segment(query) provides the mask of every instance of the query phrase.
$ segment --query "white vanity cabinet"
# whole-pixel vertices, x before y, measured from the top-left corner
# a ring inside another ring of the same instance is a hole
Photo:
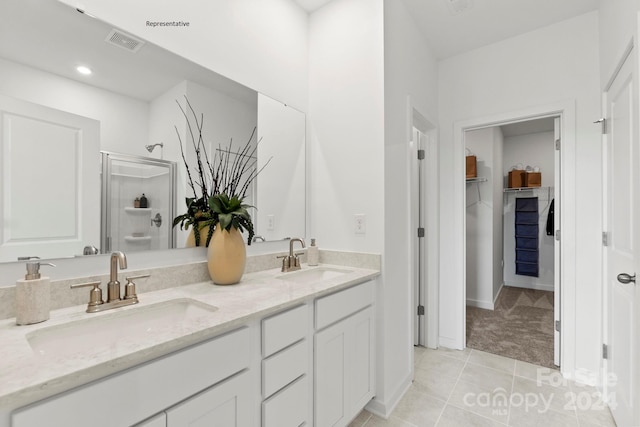
[[[166,427],[187,427],[192,426],[223,427],[253,427],[252,418],[252,401],[250,376],[248,371],[244,371],[221,383],[208,389],[180,404],[166,411]]]
[[[374,335],[375,331],[373,306],[374,300],[374,282],[367,282],[345,290],[316,300],[315,307],[315,325],[316,329],[315,340],[315,427],[346,426],[364,407],[374,395]]]
[[[250,417],[253,413],[249,387],[244,387],[252,347],[252,336],[250,328],[245,327],[234,331],[89,384],[14,411],[11,417],[12,427],[28,427],[52,425],[51,421],[55,419],[55,425],[66,426],[85,426],[100,427],[131,426],[146,420],[141,425],[148,427],[162,425],[163,414],[148,420],[149,417],[166,410],[170,421],[172,412],[166,408],[178,410],[182,405],[190,405],[196,411],[204,400],[220,402],[217,407],[221,413],[229,409],[222,403],[231,401],[247,410],[239,411]],[[231,426],[253,427],[253,419],[243,419],[236,424],[223,424]],[[180,425],[180,412],[176,412],[176,424],[168,423],[167,426]],[[173,406],[183,401],[179,406]]]
[[[267,318],[262,321],[262,427],[297,427],[309,421],[312,412],[309,374],[312,355],[309,342],[312,331],[311,316],[311,307],[308,303]]]

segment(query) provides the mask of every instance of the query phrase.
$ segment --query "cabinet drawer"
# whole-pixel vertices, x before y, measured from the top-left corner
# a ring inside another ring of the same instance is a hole
[[[315,301],[315,328],[319,330],[360,310],[372,304],[374,300],[374,281],[369,281],[328,296],[320,298]]]
[[[123,372],[17,410],[12,415],[12,427],[26,427],[50,425],[50,420],[56,420],[56,425],[65,426],[86,426],[89,419],[91,427],[130,426],[164,410],[174,404],[248,367],[250,363],[251,345],[251,335],[248,328],[241,329],[193,346]],[[109,412],[108,416],[96,417],[96,402],[109,402],[109,408],[119,408]]]
[[[307,418],[309,401],[308,386],[308,376],[304,376],[295,382],[281,391],[266,401],[262,405],[263,418],[262,427],[297,427],[306,422]]]
[[[267,398],[280,389],[294,380],[307,372],[309,357],[307,339],[300,342],[282,351],[273,355],[262,362],[263,386],[263,397]]]
[[[262,353],[265,358],[305,337],[308,331],[308,310],[307,305],[303,305],[285,312],[277,314],[262,321]]]

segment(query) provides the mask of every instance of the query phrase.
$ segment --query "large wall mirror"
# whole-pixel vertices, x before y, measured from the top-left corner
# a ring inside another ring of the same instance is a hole
[[[188,99],[197,115],[203,118],[203,134],[206,148],[211,154],[232,142],[239,148],[249,140],[256,127],[256,167],[270,161],[253,185],[248,202],[258,208],[252,212],[258,241],[274,241],[305,235],[305,118],[303,113],[132,35],[56,1],[24,0],[3,0],[0,5],[3,23],[0,27],[0,208],[0,262],[16,261],[18,257],[33,256],[56,258],[80,255],[86,246],[103,247],[100,234],[101,152],[174,162],[176,166],[175,212],[179,215],[186,210],[184,199],[191,196],[177,133],[188,143],[186,122],[178,106]],[[175,248],[185,247],[186,233],[178,229],[173,239]],[[80,74],[79,66],[90,68],[92,74]],[[187,162],[194,161],[192,152],[188,147],[186,154]],[[147,194],[151,204],[156,194]],[[133,208],[134,200],[124,202]]]

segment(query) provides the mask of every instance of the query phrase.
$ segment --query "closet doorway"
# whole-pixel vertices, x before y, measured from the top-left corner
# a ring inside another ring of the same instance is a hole
[[[555,239],[559,215],[560,161],[559,155],[560,117],[549,116],[522,121],[498,124],[466,130],[464,139],[467,156],[471,157],[467,175],[465,203],[466,209],[466,343],[468,347],[548,367],[559,366],[559,333],[556,321],[559,317],[559,242]]]

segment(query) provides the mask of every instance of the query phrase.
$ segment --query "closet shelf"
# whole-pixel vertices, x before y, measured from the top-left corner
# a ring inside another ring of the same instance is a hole
[[[511,193],[527,191],[542,190],[548,190],[552,187],[519,187],[517,188],[504,188],[503,191],[505,193]]]
[[[485,182],[489,179],[481,177],[476,177],[478,178],[467,178],[466,181],[467,184],[472,183],[478,183]]]

